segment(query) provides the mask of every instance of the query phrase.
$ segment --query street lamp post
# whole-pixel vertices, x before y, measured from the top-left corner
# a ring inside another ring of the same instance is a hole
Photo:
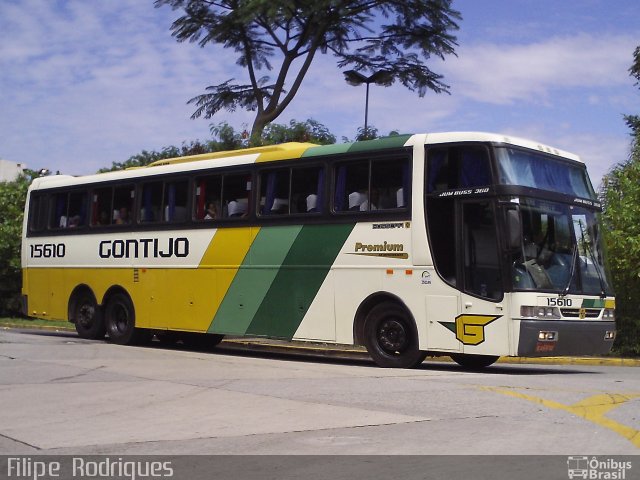
[[[371,83],[383,86],[390,86],[393,82],[393,77],[391,72],[386,70],[378,70],[368,77],[355,70],[343,71],[345,79],[351,86],[358,86],[362,84],[366,84],[365,113],[364,129],[365,135],[368,135],[368,117],[369,95],[369,87]]]

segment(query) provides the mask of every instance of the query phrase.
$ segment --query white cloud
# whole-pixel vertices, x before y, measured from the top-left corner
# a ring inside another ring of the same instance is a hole
[[[631,62],[633,50],[637,44],[637,39],[629,35],[606,36],[601,37],[585,34],[563,37],[553,37],[537,43],[524,44],[489,44],[463,45],[458,50],[458,58],[449,58],[442,67],[453,87],[455,93],[482,102],[498,104],[511,104],[524,101],[538,103],[547,101],[551,92],[557,89],[584,87],[611,87],[630,84],[627,70]]]

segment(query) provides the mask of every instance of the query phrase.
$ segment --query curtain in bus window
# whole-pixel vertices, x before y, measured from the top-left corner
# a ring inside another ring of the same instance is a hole
[[[277,176],[276,172],[269,172],[267,175],[266,187],[265,198],[265,202],[262,213],[266,215],[270,214],[272,209],[275,197],[276,188],[277,184]]]
[[[334,205],[335,211],[345,211],[346,186],[346,179],[347,169],[345,165],[341,165],[338,169],[336,182],[335,191]]]
[[[537,187],[548,190],[555,190],[572,194],[573,190],[569,176],[569,171],[565,165],[554,162],[548,162],[541,158],[534,158],[532,161],[532,169]]]
[[[446,164],[447,154],[447,150],[429,150],[427,159],[428,165],[428,186],[427,193],[432,193],[437,190],[438,178],[444,174],[443,168]],[[448,181],[445,187],[448,188]]]
[[[491,177],[488,159],[484,150],[473,149],[463,150],[461,159],[460,178],[459,188],[466,188],[491,185]]]
[[[585,173],[580,169],[576,168],[571,168],[568,173],[569,173],[569,180],[571,184],[572,190],[578,196],[586,198],[593,198],[595,194],[590,186],[587,181]]]
[[[498,149],[501,181],[506,184],[520,185],[547,190],[557,191],[573,195],[591,197],[586,186],[581,170],[573,168],[567,164],[551,160],[547,157],[529,154],[525,152],[508,149]]]
[[[206,186],[206,183],[203,179],[198,182],[197,192],[198,198],[197,203],[197,207],[196,218],[200,220],[204,219],[205,213]]]

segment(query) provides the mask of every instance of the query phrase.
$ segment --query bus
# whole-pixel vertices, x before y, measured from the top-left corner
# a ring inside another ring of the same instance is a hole
[[[584,165],[576,155],[523,138],[479,132],[450,132],[392,136],[375,140],[323,146],[306,143],[291,143],[162,160],[145,167],[78,177],[59,175],[34,179],[29,190],[22,233],[23,309],[28,316],[71,321],[82,339],[106,338],[118,344],[135,344],[156,335],[159,339],[196,341],[215,345],[228,335],[364,346],[379,367],[417,367],[428,356],[448,356],[464,367],[483,368],[503,356],[527,357],[607,354],[615,338],[615,301],[605,262],[599,223],[600,206]]]

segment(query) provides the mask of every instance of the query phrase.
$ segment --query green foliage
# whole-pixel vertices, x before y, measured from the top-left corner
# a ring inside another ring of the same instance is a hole
[[[626,121],[631,129],[633,137],[631,155],[626,162],[616,165],[603,179],[601,195],[604,207],[603,218],[605,239],[613,282],[616,293],[616,315],[618,334],[615,348],[620,353],[625,354],[640,355],[640,127],[640,123],[637,116],[627,116]],[[630,70],[631,75],[640,80],[640,46],[635,51],[635,61]]]
[[[165,147],[160,151],[150,151],[144,150],[137,154],[130,157],[125,162],[113,162],[111,167],[99,169],[98,173],[102,173],[110,171],[122,170],[128,168],[145,166],[159,160],[191,155],[195,155],[217,151],[226,148],[221,147],[220,142],[216,142],[215,140],[203,143],[198,140],[187,143],[183,143],[180,147],[172,146]]]
[[[437,93],[448,92],[448,87],[442,80],[442,76],[429,69],[425,63],[433,56],[443,59],[446,55],[455,54],[456,38],[453,34],[458,28],[459,13],[451,8],[451,0],[407,0],[399,1],[377,0],[318,0],[311,2],[284,0],[250,0],[239,2],[235,0],[155,0],[155,7],[167,5],[182,13],[171,26],[172,35],[179,41],[194,42],[204,48],[209,42],[237,52],[237,64],[245,68],[249,82],[236,83],[234,78],[206,88],[206,92],[188,101],[197,107],[192,117],[210,118],[221,110],[235,111],[236,107],[257,112],[251,134],[250,145],[259,145],[262,132],[266,125],[278,118],[294,98],[315,56],[328,53],[337,58],[338,66],[364,73],[389,72],[389,83],[396,81],[423,97],[429,89]],[[264,73],[274,70],[274,79]]]
[[[640,144],[636,138],[631,158],[625,163],[617,166],[605,176],[603,181],[604,201],[604,235],[607,247],[609,262],[616,294],[616,314],[619,332],[616,347],[622,353],[640,355]]]
[[[28,171],[13,182],[0,182],[0,217],[2,221],[0,225],[0,315],[20,313],[21,268],[21,261],[20,256],[22,225],[27,190],[34,172]]]
[[[371,140],[375,139],[379,137],[377,128],[373,126],[367,126],[367,128],[362,127],[358,128],[358,132],[355,139],[357,141],[362,141]]]
[[[289,142],[309,142],[323,145],[334,144],[337,138],[329,132],[328,128],[313,119],[309,119],[303,122],[299,122],[294,119],[290,121],[289,125],[279,124],[268,124],[262,134],[262,145],[271,145]]]
[[[636,79],[636,86],[640,86],[640,46],[635,49],[634,54],[634,62],[629,70],[631,76]],[[635,136],[636,140],[640,137],[640,116],[636,115],[625,115],[624,117],[627,124],[632,131],[632,134]]]

